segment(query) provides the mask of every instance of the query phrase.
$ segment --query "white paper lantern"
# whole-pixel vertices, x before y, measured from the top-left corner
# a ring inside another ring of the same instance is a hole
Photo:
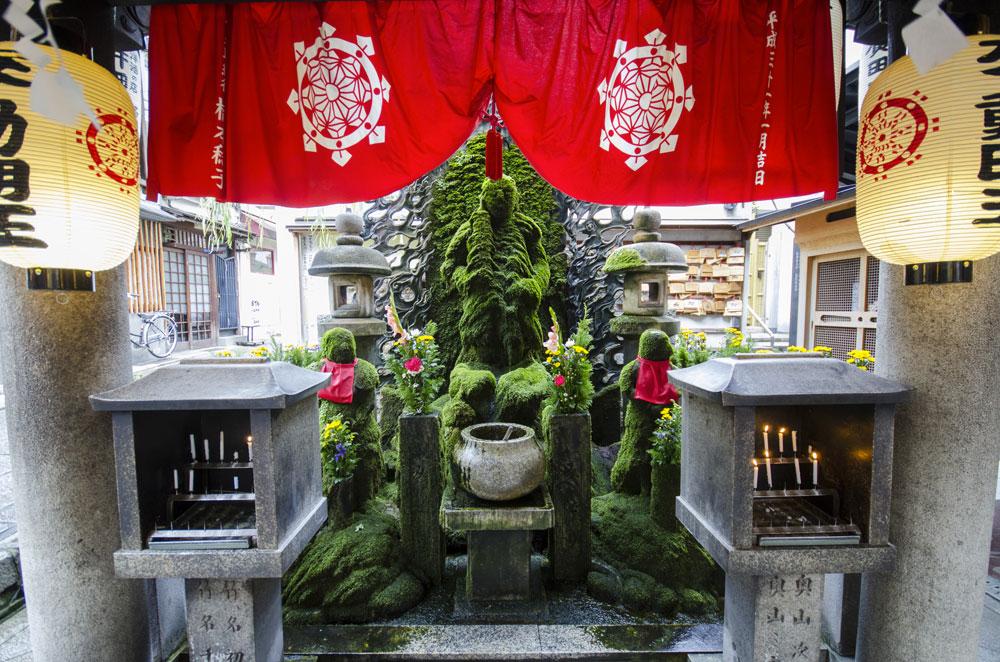
[[[921,77],[908,56],[895,61],[871,84],[862,107],[857,149],[857,222],[864,247],[879,259],[898,265],[980,259],[1000,251],[1000,35],[979,35],[969,38],[969,46]]]
[[[39,46],[52,58],[45,71],[57,72],[60,57],[67,71],[82,87],[85,101],[98,117],[98,127],[81,113],[70,127],[33,112],[30,101],[31,85],[37,67],[14,51],[12,42],[0,43],[0,261],[24,268],[59,268],[97,271],[115,267],[129,257],[136,240],[139,218],[139,146],[133,107],[128,94],[113,74],[82,56]]]

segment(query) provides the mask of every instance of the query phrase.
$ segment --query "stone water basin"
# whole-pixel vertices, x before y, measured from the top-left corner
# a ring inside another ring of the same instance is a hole
[[[463,489],[484,500],[503,501],[519,498],[535,490],[544,480],[545,464],[544,455],[532,429],[526,426],[512,423],[483,423],[464,428],[461,432],[461,438],[453,450],[454,475]]]

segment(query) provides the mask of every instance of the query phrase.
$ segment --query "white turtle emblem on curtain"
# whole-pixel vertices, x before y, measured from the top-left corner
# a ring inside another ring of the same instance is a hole
[[[316,152],[317,144],[331,151],[331,159],[342,167],[351,159],[350,148],[365,139],[371,144],[385,142],[385,127],[378,124],[384,103],[389,101],[389,83],[376,69],[370,58],[375,53],[371,37],[357,35],[355,42],[333,37],[336,28],[324,22],[320,28],[320,34],[309,47],[300,41],[293,45],[297,66],[297,89],[292,90],[287,102],[291,109],[300,116],[303,128],[304,150]]]
[[[646,45],[636,46],[630,49],[624,40],[617,40],[614,51],[616,64],[609,78],[602,81],[598,88],[601,103],[605,105],[604,122],[599,145],[608,152],[612,146],[628,156],[624,161],[634,172],[647,163],[646,155],[655,152],[669,152],[675,149],[678,137],[673,131],[684,110],[690,111],[694,104],[692,86],[685,87],[681,66],[687,62],[687,46],[675,44],[672,51],[663,45],[666,35],[657,28],[645,36]]]

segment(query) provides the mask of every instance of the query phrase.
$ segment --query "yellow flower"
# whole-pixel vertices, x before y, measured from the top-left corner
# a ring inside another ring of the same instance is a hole
[[[773,353],[772,350],[768,349],[759,349],[754,351],[757,354],[768,354]]]
[[[703,340],[707,337],[705,332],[699,332],[694,335],[697,337]]]
[[[430,342],[434,340],[434,337],[431,335],[425,334],[417,337],[417,341],[422,342]]]
[[[832,348],[826,346],[818,345],[813,347],[811,351],[815,352],[828,353],[832,353]]]
[[[788,352],[805,352],[807,351],[805,347],[799,346],[790,345],[787,349]]]
[[[220,357],[232,357],[233,355],[232,351],[226,350],[222,350],[215,352],[215,356]]]
[[[581,354],[585,355],[589,353],[587,349],[579,345],[574,345],[573,349],[579,354]]]
[[[868,371],[868,367],[863,365],[859,365],[858,368],[863,371]]]
[[[661,411],[661,419],[669,420],[672,419],[672,413],[670,408],[663,408]]]
[[[561,365],[561,363],[559,362],[555,362],[554,365],[554,367],[559,368]]]
[[[692,335],[693,331],[689,329],[682,329],[680,333],[683,337],[687,337],[691,335]]]

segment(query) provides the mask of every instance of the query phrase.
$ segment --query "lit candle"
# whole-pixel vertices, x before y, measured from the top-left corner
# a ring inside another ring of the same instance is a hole
[[[764,454],[765,458],[766,473],[768,484],[768,489],[773,489],[772,471],[771,469],[770,454],[768,450],[765,450]]]
[[[209,441],[206,437],[203,441],[204,451],[204,458],[205,462],[208,462],[210,458],[209,445]]]
[[[247,436],[248,457],[248,461],[251,462],[253,461],[253,440],[252,436]]]
[[[798,456],[794,454],[794,460],[795,472],[796,476],[797,488],[801,489],[801,477],[800,464]]]
[[[793,430],[792,433],[792,445],[793,453],[797,453],[797,431]]]
[[[782,455],[784,451],[784,438],[785,428],[779,428],[779,455]]]
[[[224,461],[224,433],[220,429],[219,444],[219,461],[222,462]]]
[[[196,458],[196,454],[195,435],[191,433],[189,437],[190,441],[190,447],[191,459],[193,462]]]
[[[756,490],[758,485],[759,473],[759,468],[758,461],[755,459],[752,460],[753,466],[753,489]]]
[[[812,446],[813,445],[808,445],[807,455],[810,457],[813,455]]]
[[[239,477],[235,475],[234,475],[233,480],[234,491],[239,491]]]
[[[765,456],[769,451],[769,442],[768,437],[769,425],[764,425],[763,436]]]
[[[174,468],[173,473],[173,480],[174,488],[175,492],[179,491],[179,477],[178,470]]]
[[[814,489],[818,487],[818,463],[819,459],[817,453],[813,452],[811,455],[813,464],[813,481]]]
[[[190,470],[189,471],[189,493],[193,493],[194,491],[194,470],[192,469]]]

